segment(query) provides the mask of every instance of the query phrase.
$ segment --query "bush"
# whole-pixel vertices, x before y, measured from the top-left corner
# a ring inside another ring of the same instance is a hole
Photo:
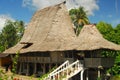
[[[112,77],[111,78],[110,80],[120,80],[120,75],[117,75]]]

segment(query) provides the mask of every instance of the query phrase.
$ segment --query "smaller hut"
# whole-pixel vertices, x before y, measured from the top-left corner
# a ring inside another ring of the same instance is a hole
[[[82,29],[79,36],[78,37],[76,41],[77,47],[76,49],[79,50],[90,50],[105,49],[116,50],[120,50],[120,45],[118,45],[103,38],[102,34],[100,33],[96,27],[97,26],[90,24],[92,25],[85,25]]]
[[[113,43],[103,38],[102,34],[98,31],[95,25],[85,25],[82,29],[79,36],[78,37],[76,41],[76,44],[78,44],[76,48],[76,50],[84,51],[85,55],[84,58],[84,60],[86,60],[85,58],[93,58],[91,59],[95,62],[91,62],[94,63],[97,65],[91,64],[90,66],[91,61],[90,59],[84,62],[90,63],[89,64],[89,65],[85,64],[86,67],[96,67],[100,66],[107,67],[111,67],[113,64],[113,60],[112,62],[109,62],[110,61],[112,60],[110,59],[111,60],[107,60],[108,61],[107,63],[106,61],[106,59],[104,58],[100,58],[102,57],[101,55],[101,51],[104,50],[120,50],[120,46],[115,44],[116,43]],[[100,61],[99,61],[101,64],[96,64],[97,63],[98,63],[98,58]],[[102,60],[104,63],[101,63]],[[94,60],[92,59],[95,58]]]
[[[114,58],[108,57],[106,58],[101,55],[101,52],[104,50],[120,50],[120,45],[118,45],[103,38],[102,34],[99,32],[95,25],[85,25],[82,29],[79,36],[77,38],[76,43],[77,45],[76,50],[78,51],[82,51],[83,55],[84,53],[84,66],[87,70],[84,72],[89,75],[86,76],[89,77],[89,80],[96,80],[96,78],[101,77],[102,77],[103,80],[105,80],[105,70],[112,67],[114,64]],[[79,54],[81,54],[81,52],[77,54],[81,55]]]

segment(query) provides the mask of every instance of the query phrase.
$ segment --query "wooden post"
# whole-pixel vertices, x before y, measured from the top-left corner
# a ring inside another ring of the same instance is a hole
[[[20,62],[20,68],[18,74],[21,74],[22,70],[22,62]]]
[[[98,69],[98,78],[100,78],[100,69]]]
[[[19,64],[17,61],[16,69],[15,73],[16,71],[16,75],[19,71],[19,67],[17,66],[21,66],[17,64]],[[12,67],[11,63],[9,66],[9,67]],[[10,68],[10,69],[11,69],[12,68]]]
[[[51,64],[49,64],[49,70],[51,70]]]
[[[46,68],[45,64],[43,64],[43,73],[44,75],[46,71],[45,67]]]
[[[34,63],[34,75],[36,75],[37,71],[37,63]]]
[[[86,80],[89,80],[89,74],[87,69],[87,71]]]
[[[26,74],[27,76],[30,75],[29,72],[29,63],[27,63],[27,73]]]

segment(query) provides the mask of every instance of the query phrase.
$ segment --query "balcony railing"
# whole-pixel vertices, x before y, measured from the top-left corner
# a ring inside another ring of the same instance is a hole
[[[19,61],[24,62],[32,62],[45,63],[50,63],[50,57],[19,57]]]
[[[101,66],[105,68],[109,68],[113,66],[114,64],[114,58],[84,58],[84,63],[85,67],[90,68],[99,68],[97,67]]]

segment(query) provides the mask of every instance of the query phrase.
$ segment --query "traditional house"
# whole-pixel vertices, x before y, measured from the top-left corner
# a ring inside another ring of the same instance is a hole
[[[8,54],[12,56],[14,56],[17,51],[20,51],[19,56],[16,73],[20,74],[31,75],[37,75],[41,76],[41,75],[46,73],[52,68],[55,66],[58,66],[67,60],[69,60],[70,63],[74,62],[76,60],[81,60],[81,61],[85,68],[96,68],[99,66],[107,67],[111,67],[112,65],[111,63],[109,66],[105,65],[106,64],[101,65],[101,61],[100,54],[95,54],[95,52],[99,53],[102,49],[109,49],[116,50],[120,50],[120,46],[108,41],[104,39],[95,26],[96,25],[85,25],[81,31],[79,36],[77,37],[74,32],[74,27],[71,20],[68,12],[64,3],[62,3],[57,5],[48,7],[43,9],[36,12],[32,18],[30,23],[28,25],[22,38],[20,42],[13,47],[5,51],[4,54]],[[94,63],[92,59],[94,58],[99,58],[99,64],[96,64],[93,66]],[[91,60],[91,64],[89,63]]]
[[[30,75],[40,73],[44,74],[45,73],[49,71],[52,67],[56,65],[60,65],[62,63],[67,60],[73,61],[73,51],[67,52],[69,50],[74,50],[73,46],[72,48],[72,43],[75,39],[75,37],[76,37],[74,32],[73,25],[69,16],[69,14],[64,4],[59,4],[54,6],[48,7],[46,8],[36,12],[32,18],[31,22],[28,25],[27,29],[26,29],[22,39],[21,40],[18,44],[11,48],[5,51],[4,53],[9,53],[7,54],[13,55],[18,51],[20,51],[20,56],[18,62],[18,68],[17,73],[22,74]],[[29,69],[33,68],[32,69],[32,70]]]
[[[86,72],[84,73],[89,74],[85,76],[88,76],[89,80],[96,80],[97,77],[102,77],[102,80],[106,80],[104,79],[106,75],[105,70],[112,67],[114,63],[114,58],[108,57],[110,58],[106,58],[101,55],[101,52],[104,50],[120,50],[120,45],[117,45],[103,38],[102,34],[98,31],[95,25],[85,25],[81,30],[80,35],[78,36],[76,41],[78,45],[76,49],[78,51],[79,51],[81,52],[77,54],[80,55],[84,54],[82,55],[84,55],[84,67],[86,68]],[[101,69],[101,73],[100,71]],[[81,53],[82,51],[82,54]]]

